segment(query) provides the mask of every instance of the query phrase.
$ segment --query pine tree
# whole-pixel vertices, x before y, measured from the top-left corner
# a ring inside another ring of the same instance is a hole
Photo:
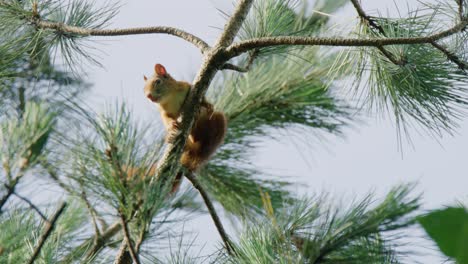
[[[352,106],[336,96],[336,82],[342,80],[353,80],[352,86],[363,106],[393,117],[401,136],[408,136],[409,127],[414,127],[435,137],[454,130],[468,103],[467,61],[468,57],[468,2],[442,0],[435,5],[427,4],[397,19],[366,14],[358,0],[315,1],[311,13],[305,0],[238,0],[217,41],[212,45],[192,34],[176,28],[159,26],[136,28],[107,29],[120,7],[108,3],[99,7],[84,0],[0,0],[0,124],[0,155],[2,160],[0,202],[0,263],[219,263],[400,263],[408,256],[399,246],[397,233],[402,234],[416,222],[421,197],[412,193],[413,184],[396,186],[378,203],[372,195],[347,204],[336,204],[329,195],[296,196],[291,190],[293,183],[268,175],[253,163],[251,154],[258,139],[275,137],[273,130],[297,128],[310,131],[342,135],[343,128],[353,123]],[[83,58],[99,65],[99,60],[88,48],[96,36],[113,37],[141,34],[168,34],[182,39],[198,48],[203,55],[203,62],[192,84],[192,89],[183,108],[181,124],[173,142],[164,143],[162,130],[137,121],[124,103],[109,106],[105,113],[97,113],[80,100],[89,85],[79,77],[84,70],[76,67]],[[180,167],[179,162],[188,133],[205,94],[229,118],[229,129],[224,143],[213,158],[195,175]],[[207,256],[193,256],[183,233],[183,222],[204,213],[210,215],[220,236],[219,249]],[[347,4],[353,5],[360,19],[351,33],[330,34],[329,15]],[[39,205],[21,194],[22,189],[32,185],[38,189],[37,181],[44,181],[66,197],[64,203]],[[180,170],[190,184],[174,195],[169,194],[171,183]],[[168,233],[182,235],[167,255]],[[241,227],[238,233],[228,233],[224,227],[227,219]],[[294,137],[309,139],[318,133],[298,134]],[[137,168],[130,173],[126,168]]]

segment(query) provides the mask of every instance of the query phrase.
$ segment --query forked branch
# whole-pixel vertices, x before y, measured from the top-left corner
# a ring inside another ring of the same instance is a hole
[[[48,220],[44,214],[40,211],[40,209],[27,198],[19,194],[15,191],[13,191],[13,195],[14,195],[24,202],[28,204],[41,218],[43,221],[48,222]]]
[[[386,34],[383,28],[374,21],[370,16],[366,14],[359,2],[359,0],[351,0],[352,3],[357,12],[361,19],[367,22],[368,26],[378,31],[381,35],[386,36]],[[403,60],[396,59],[394,55],[383,47],[384,46],[378,46],[377,48],[388,60],[397,65],[401,65],[405,63]]]
[[[11,183],[11,186],[6,184],[4,186],[7,190],[6,194],[0,199],[0,214],[2,213],[2,209],[3,207],[11,196],[15,191],[16,186],[17,182],[18,181],[14,181],[12,185]]]
[[[468,25],[468,18],[455,25],[451,28],[431,35],[420,37],[415,37],[379,38],[369,38],[365,39],[353,38],[325,37],[327,38],[317,37],[285,36],[271,37],[265,37],[248,40],[236,43],[227,48],[226,52],[230,58],[232,58],[254,49],[276,46],[283,46],[287,45],[292,46],[300,45],[317,46],[332,46],[355,47],[361,47],[365,46],[374,47],[378,47],[390,45],[430,44],[430,43],[453,35],[459,32]]]
[[[134,264],[138,264],[142,263],[140,261],[137,253],[131,239],[129,230],[127,222],[123,215],[121,213],[120,217],[122,228],[123,226],[124,239],[126,246],[134,263]]]

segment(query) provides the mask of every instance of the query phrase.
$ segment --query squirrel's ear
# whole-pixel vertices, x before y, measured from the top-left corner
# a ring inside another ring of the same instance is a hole
[[[147,75],[143,75],[144,82],[145,81],[147,81],[149,79],[145,76]]]
[[[156,64],[155,66],[155,70],[156,74],[162,76],[166,76],[167,74],[167,72],[164,66],[160,64]]]

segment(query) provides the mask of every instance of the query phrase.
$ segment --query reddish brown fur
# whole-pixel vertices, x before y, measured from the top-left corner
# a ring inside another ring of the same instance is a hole
[[[185,148],[180,161],[182,165],[191,171],[195,171],[208,161],[211,156],[222,143],[227,129],[227,122],[223,112],[215,112],[212,105],[204,98],[201,107],[200,112],[196,115],[193,127],[187,140]],[[156,63],[155,68],[155,72],[153,76],[149,78],[145,77],[145,95],[152,101],[159,105],[162,119],[168,134],[168,140],[171,140],[172,135],[177,127],[177,119],[179,118],[184,100],[191,88],[191,85],[185,82],[180,82],[173,79],[162,65]],[[180,175],[178,175],[179,179],[175,184],[180,185]]]
[[[205,113],[199,116],[193,126],[183,154],[181,160],[182,165],[192,171],[196,170],[207,161],[223,141],[227,126],[226,118],[222,112],[210,112],[204,111]]]

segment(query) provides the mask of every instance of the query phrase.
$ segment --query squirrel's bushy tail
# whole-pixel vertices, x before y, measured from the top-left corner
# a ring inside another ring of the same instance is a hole
[[[209,159],[214,153],[220,144],[222,144],[227,128],[227,122],[223,113],[219,112],[214,112],[210,115],[208,115],[204,118],[199,118],[193,128],[191,133],[192,139],[188,140],[183,154],[181,158],[181,164],[191,171],[195,171],[202,165],[209,160]],[[209,134],[205,132],[209,130]]]

